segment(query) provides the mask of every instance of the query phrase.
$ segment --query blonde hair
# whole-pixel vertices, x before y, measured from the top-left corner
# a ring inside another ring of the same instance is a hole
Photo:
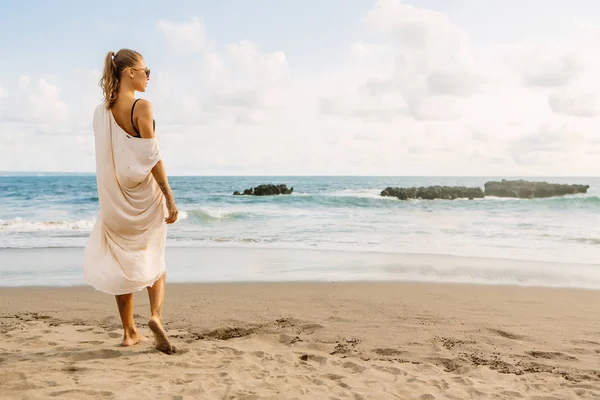
[[[99,84],[103,91],[105,107],[108,109],[112,108],[117,99],[121,73],[124,69],[135,66],[142,58],[141,54],[133,50],[127,49],[121,49],[116,53],[111,51],[105,56],[104,70],[101,78]]]

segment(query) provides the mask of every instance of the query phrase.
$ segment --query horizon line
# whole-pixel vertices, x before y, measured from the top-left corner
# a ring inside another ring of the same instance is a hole
[[[374,177],[391,178],[395,177],[400,178],[425,177],[438,178],[438,177],[453,178],[475,178],[479,177],[498,178],[522,178],[526,177],[533,178],[599,178],[598,176],[586,175],[374,175],[337,174],[327,175],[329,174],[318,175],[283,174],[273,175],[250,174],[167,174],[171,177]],[[96,172],[75,172],[71,171],[67,172],[55,171],[0,171],[0,177],[24,176],[28,175],[33,176],[39,175],[50,176],[79,176],[83,175],[90,176],[95,176]]]

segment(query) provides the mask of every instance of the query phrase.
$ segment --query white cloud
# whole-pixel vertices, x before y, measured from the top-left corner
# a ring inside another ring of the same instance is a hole
[[[231,62],[222,66],[222,73],[219,78],[206,82],[206,86],[211,88],[211,94],[205,101],[207,106],[254,110],[263,110],[278,107],[282,86],[288,78],[288,65],[285,55],[280,52],[262,54],[258,46],[250,41],[245,40],[241,42],[228,45],[226,59]],[[240,121],[248,118],[241,117]]]
[[[575,54],[559,54],[545,53],[540,51],[534,52],[528,51],[528,54],[523,54],[523,62],[521,66],[522,81],[524,85],[534,87],[559,87],[568,84],[578,77],[582,71],[583,67],[582,63]]]
[[[198,123],[207,123],[223,118],[241,124],[252,124],[267,120],[270,116],[264,111],[277,108],[282,104],[282,97],[289,74],[289,68],[285,54],[279,51],[267,53],[263,53],[257,44],[249,40],[228,44],[219,49],[212,45],[210,50],[201,45],[188,47],[202,57],[196,68],[190,68],[193,76],[179,74],[178,78],[170,77],[168,87],[160,85],[158,97],[158,110],[168,111],[174,120],[194,121]],[[190,36],[184,32],[199,30],[199,20],[192,23],[160,22],[156,27],[163,34],[171,46],[181,46],[182,38]],[[165,95],[178,89],[185,94],[166,100]],[[206,37],[202,26],[202,38]]]
[[[386,45],[357,42],[351,47],[352,54],[366,56],[372,59],[379,56],[381,61],[388,66],[379,68],[377,75],[363,76],[353,96],[359,99],[354,107],[335,103],[349,103],[347,95],[336,93],[323,94],[320,110],[325,113],[340,113],[335,110],[346,109],[345,114],[364,116],[366,110],[373,109],[372,116],[387,119],[409,116],[417,120],[456,120],[463,114],[463,99],[477,93],[483,81],[483,75],[472,53],[471,45],[466,34],[456,26],[442,13],[402,4],[399,0],[380,0],[364,19],[364,24],[369,31],[379,34],[387,41]],[[376,97],[385,96],[388,100],[383,103],[374,99],[364,100],[367,96]],[[388,53],[394,53],[396,58],[390,58]],[[374,106],[364,106],[369,102]]]
[[[550,94],[548,100],[550,107],[555,113],[562,114],[569,116],[591,118],[600,115],[600,110],[596,98],[596,94],[579,88],[572,88]]]
[[[61,89],[55,84],[43,78],[39,78],[34,86],[30,77],[22,75],[19,79],[17,85],[19,89],[15,91],[11,97],[12,100],[7,104],[3,119],[23,124],[29,126],[33,131],[45,133],[56,132],[63,132],[69,127],[65,125],[69,119],[69,113],[67,104],[61,96]]]
[[[31,78],[30,77],[25,75],[21,75],[19,78],[19,80],[18,85],[20,89],[27,89],[29,86],[31,82]]]
[[[176,22],[168,20],[161,20],[156,23],[156,28],[163,33],[175,50],[187,52],[191,52],[204,49],[207,44],[207,37],[204,24],[196,17],[191,17],[187,22]]]
[[[4,111],[6,107],[7,99],[9,95],[7,90],[0,86],[0,122],[4,117]]]
[[[206,53],[203,57],[203,71],[206,79],[210,79],[217,78],[224,73],[225,69],[224,65],[224,61],[220,55],[215,53]]]
[[[284,52],[275,52],[266,54],[262,54],[258,45],[248,40],[244,40],[238,43],[232,43],[227,46],[227,56],[232,63],[231,68],[232,71],[243,74],[238,80],[246,80],[249,78],[256,80],[258,84],[265,85],[277,83],[281,80],[287,77],[289,68],[287,62]]]
[[[559,162],[563,157],[568,156],[575,158],[577,152],[584,150],[584,139],[580,133],[572,129],[567,123],[560,126],[553,126],[549,124],[543,124],[539,129],[532,133],[520,137],[512,142],[509,149],[511,155],[517,164],[526,166],[531,165],[543,166],[545,165]]]
[[[380,57],[385,55],[389,53],[391,49],[389,45],[367,43],[363,41],[359,41],[351,44],[351,52],[354,57],[365,60],[369,60],[375,57]]]
[[[433,94],[453,96],[469,96],[477,92],[479,83],[477,77],[468,74],[460,71],[451,72],[447,71],[443,72],[434,72],[427,77],[427,85],[429,93]]]
[[[60,87],[46,81],[45,79],[41,78],[38,82],[38,90],[30,93],[30,101],[33,106],[34,114],[33,114],[38,121],[50,123],[58,123],[65,122],[68,118],[68,112],[66,103],[60,97]]]
[[[457,70],[468,72],[476,67],[471,48],[470,42],[465,32],[455,25],[441,12],[425,9],[403,4],[398,0],[379,0],[374,8],[369,12],[364,21],[367,28],[377,33],[382,33],[401,49],[406,50],[407,60],[416,72],[426,75],[430,73],[452,70]]]
[[[161,148],[171,174],[183,171],[207,174],[260,174],[533,175],[587,174],[599,165],[600,141],[596,136],[600,113],[596,93],[600,92],[600,57],[595,50],[599,28],[590,24],[580,24],[558,42],[544,39],[543,35],[525,35],[520,43],[488,43],[473,26],[462,26],[441,12],[408,5],[397,0],[381,0],[364,16],[360,30],[337,42],[345,57],[318,55],[319,65],[308,57],[299,62],[298,49],[291,47],[274,48],[248,39],[253,32],[242,32],[241,37],[220,44],[196,17],[180,21],[160,20],[154,27],[169,48],[187,53],[154,68],[148,91],[142,95],[153,102]],[[0,132],[0,169],[93,170],[93,147],[91,131],[91,110],[102,98],[97,84],[100,70],[51,79],[47,75],[15,76],[11,82],[0,82],[11,97],[0,101]],[[22,154],[34,134],[47,133],[28,152],[33,156],[24,161]],[[59,158],[45,156],[48,148],[64,154]]]

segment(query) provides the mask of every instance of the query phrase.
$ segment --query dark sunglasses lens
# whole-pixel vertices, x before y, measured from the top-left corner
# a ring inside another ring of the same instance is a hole
[[[149,78],[150,76],[150,69],[146,69],[146,71],[145,72],[147,77]]]

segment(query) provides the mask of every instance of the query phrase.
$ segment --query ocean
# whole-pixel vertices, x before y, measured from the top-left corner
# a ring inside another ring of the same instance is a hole
[[[587,194],[531,200],[492,198],[469,200],[425,200],[403,201],[378,195],[383,188],[440,185],[483,186],[486,181],[503,179],[491,177],[232,177],[176,177],[169,178],[180,213],[179,221],[168,228],[167,252],[170,281],[327,280],[388,279],[452,282],[501,283],[600,288],[600,216],[600,178],[523,178],[530,180],[591,185]],[[45,284],[72,285],[83,283],[80,264],[82,252],[98,211],[95,175],[0,176],[0,286],[15,286]],[[232,196],[233,191],[254,187],[260,184],[284,184],[294,188],[294,194],[270,197]]]

